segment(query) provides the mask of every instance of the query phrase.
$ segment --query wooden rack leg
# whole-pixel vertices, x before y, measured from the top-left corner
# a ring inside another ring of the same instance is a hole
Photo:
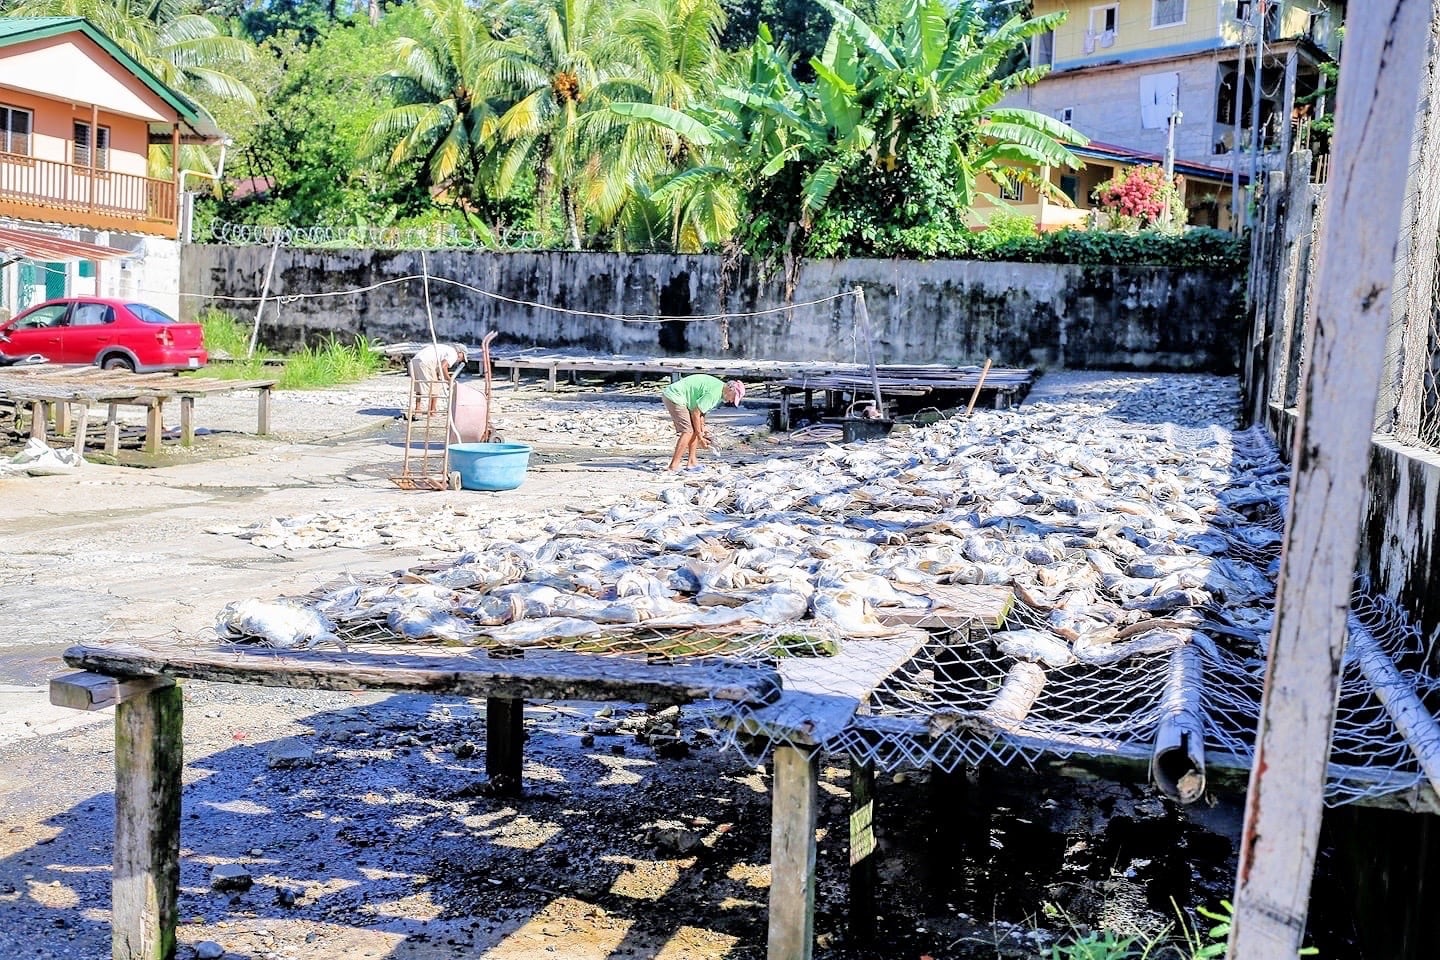
[[[163,417],[161,404],[158,400],[153,402],[147,407],[146,432],[144,443],[144,449],[147,454],[159,454],[163,430]]]
[[[88,426],[89,403],[80,403],[79,411],[75,426],[74,445],[74,451],[77,456],[83,456]]]
[[[849,930],[851,938],[860,944],[870,942],[875,936],[876,846],[874,831],[875,799],[875,774],[873,765],[852,760],[850,766],[850,813],[849,836],[850,862],[849,891]]]
[[[548,368],[547,386],[547,390],[551,392],[555,392],[557,388],[557,368],[553,365]]]
[[[780,744],[774,749],[773,764],[771,862],[771,882],[769,898],[768,960],[808,960],[812,957],[815,880],[818,762],[815,750]]]
[[[194,439],[194,397],[182,396],[180,399],[181,443],[184,447],[192,446]]]
[[[104,449],[106,454],[113,457],[118,455],[119,437],[118,410],[118,404],[110,403],[107,407],[107,416],[105,430],[105,445]]]
[[[70,406],[68,402],[60,401],[54,404],[56,430],[57,438],[69,435],[71,427]]]
[[[112,887],[112,960],[167,960],[175,955],[179,869],[179,836],[181,801],[183,702],[181,689],[173,683],[117,704],[115,727],[116,746],[115,847]]]
[[[42,401],[34,401],[32,405],[31,428],[30,437],[43,443],[47,441],[47,421],[48,415],[47,404]]]
[[[486,770],[490,785],[495,794],[503,796],[517,796],[521,794],[523,754],[523,700],[517,698],[489,697],[486,702]]]
[[[258,391],[257,416],[257,435],[264,436],[270,434],[271,405],[271,387],[260,387]]]

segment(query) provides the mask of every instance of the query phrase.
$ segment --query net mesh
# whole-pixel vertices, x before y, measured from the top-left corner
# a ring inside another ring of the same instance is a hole
[[[330,584],[292,604],[323,615],[345,645],[408,642],[507,651],[541,648],[572,651],[642,663],[718,660],[778,673],[787,694],[778,702],[706,702],[731,745],[753,753],[785,741],[849,756],[883,769],[929,764],[948,770],[987,759],[1008,763],[1080,754],[1150,762],[1160,739],[1177,724],[1192,733],[1213,765],[1246,769],[1253,754],[1290,477],[1266,433],[1138,419],[1162,400],[1092,394],[1063,405],[1040,400],[1024,410],[943,422],[877,443],[828,447],[807,457],[776,457],[705,471],[628,501],[548,516],[479,517],[462,510],[311,515],[229,532],[280,548],[374,542],[378,530],[398,543],[428,538],[459,554],[393,574]],[[1341,803],[1415,787],[1440,699],[1440,682],[1424,671],[1428,651],[1398,605],[1358,584],[1351,620],[1357,654],[1345,659],[1326,802]],[[1419,705],[1402,732],[1376,683],[1389,685]],[[232,623],[223,633],[253,641]]]

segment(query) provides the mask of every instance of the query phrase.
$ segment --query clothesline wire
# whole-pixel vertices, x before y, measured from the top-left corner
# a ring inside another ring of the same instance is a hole
[[[815,299],[761,310],[743,312],[726,312],[686,316],[657,314],[645,315],[641,314],[631,315],[579,310],[510,297],[456,280],[430,274],[427,280],[459,287],[488,298],[509,304],[568,315],[637,323],[692,322],[753,318],[787,312],[794,309],[819,305],[857,295],[854,289]],[[272,295],[267,299],[280,303],[363,294],[394,284],[427,279],[426,274],[413,274],[381,281],[361,287],[311,293]],[[181,297],[218,301],[253,303],[262,297],[185,293],[180,293]]]

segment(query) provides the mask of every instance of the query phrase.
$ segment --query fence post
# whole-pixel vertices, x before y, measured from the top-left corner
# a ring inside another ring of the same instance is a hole
[[[1440,219],[1440,71],[1437,67],[1436,50],[1440,48],[1440,21],[1431,21],[1429,64],[1421,80],[1422,85],[1410,158],[1409,180],[1391,308],[1390,338],[1387,342],[1387,366],[1377,407],[1375,428],[1377,432],[1393,432],[1400,443],[1417,440],[1424,411],[1425,385],[1431,361],[1429,335],[1434,308],[1437,248],[1437,223]]]
[[[1302,150],[1291,155],[1287,180],[1289,192],[1283,238],[1276,264],[1276,280],[1280,284],[1274,324],[1275,337],[1270,350],[1268,403],[1284,409],[1289,391],[1289,357],[1300,332],[1296,327],[1303,322],[1305,303],[1309,297],[1310,272],[1306,260],[1310,250],[1309,238],[1313,226],[1314,204],[1314,188],[1310,180],[1311,152]]]
[[[1419,79],[1427,60],[1433,4],[1430,0],[1375,0],[1350,8],[1350,31],[1343,55],[1334,170],[1317,271],[1319,279],[1309,363],[1302,380],[1289,515],[1237,873],[1235,912],[1227,953],[1230,960],[1294,960],[1303,939],[1323,805],[1323,795],[1359,537],[1375,399],[1383,358],[1397,240],[1403,211]]]

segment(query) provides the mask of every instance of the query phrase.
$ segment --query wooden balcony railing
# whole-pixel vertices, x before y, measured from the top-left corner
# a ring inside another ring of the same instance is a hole
[[[175,237],[178,216],[176,185],[172,180],[163,180],[11,154],[0,154],[0,213],[63,222],[67,224],[98,229],[134,230]]]

